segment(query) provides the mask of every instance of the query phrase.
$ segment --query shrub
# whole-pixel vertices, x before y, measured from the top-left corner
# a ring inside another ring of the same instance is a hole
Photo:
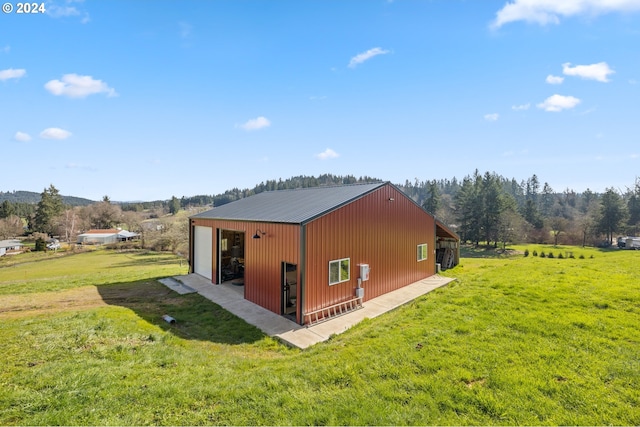
[[[562,253],[559,253],[558,257],[559,259],[563,259],[564,257]]]
[[[584,255],[582,253],[579,257],[579,259],[585,259]]]
[[[46,241],[42,238],[37,238],[35,241],[35,251],[45,251],[46,249]]]
[[[546,255],[545,255],[544,251],[541,251],[540,253],[540,257],[543,258],[545,258]]]
[[[524,257],[528,257],[529,255],[529,250],[527,249],[525,249],[524,253]]]
[[[548,258],[554,258],[554,256],[553,252],[551,252],[548,254]]]
[[[536,257],[538,256],[538,254],[537,250],[534,250],[532,253],[533,256]]]

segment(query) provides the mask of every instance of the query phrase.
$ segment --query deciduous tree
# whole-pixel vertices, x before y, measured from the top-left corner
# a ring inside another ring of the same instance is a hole
[[[24,228],[22,220],[18,216],[14,215],[11,215],[7,217],[0,219],[0,240],[18,237],[24,234]]]
[[[108,229],[113,228],[121,222],[122,216],[122,211],[119,205],[112,205],[106,195],[102,202],[95,203],[91,205],[84,207],[82,215],[87,220],[90,227],[94,229]]]

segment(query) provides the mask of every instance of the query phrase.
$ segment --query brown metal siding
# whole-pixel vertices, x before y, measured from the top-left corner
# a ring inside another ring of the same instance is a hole
[[[245,270],[244,274],[245,290],[245,298],[271,311],[280,314],[281,306],[281,262],[287,262],[299,265],[300,225],[203,219],[193,218],[191,225],[213,227],[212,255],[213,259],[213,282],[216,283],[218,275],[216,270],[217,258],[217,229],[241,231],[245,232]],[[267,234],[258,239],[252,238],[258,228]],[[299,270],[297,280],[300,284]]]
[[[364,301],[394,290],[435,274],[435,220],[394,187],[387,185],[337,210],[310,222],[307,226],[305,304],[304,309],[305,313],[343,301],[354,297],[359,273],[358,263],[370,264],[370,280],[362,283],[365,290]],[[349,281],[329,286],[328,271],[329,261],[350,257],[351,269]],[[428,260],[417,262],[417,244],[428,243]]]

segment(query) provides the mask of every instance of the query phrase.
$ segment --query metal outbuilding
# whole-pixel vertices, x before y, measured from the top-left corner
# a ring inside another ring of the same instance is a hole
[[[85,245],[96,245],[111,244],[119,242],[123,242],[138,239],[139,234],[117,228],[119,229],[93,229],[81,234],[77,235],[77,243]]]
[[[24,245],[18,240],[14,239],[9,240],[0,240],[0,256],[3,256],[8,253],[15,253],[21,251]]]
[[[321,187],[265,192],[236,201],[190,217],[190,271],[207,278],[215,284],[226,282],[243,287],[244,298],[271,311],[288,317],[300,324],[310,324],[361,307],[363,302],[436,274],[436,234],[440,241],[454,242],[458,237],[395,186],[388,183],[382,183]]]

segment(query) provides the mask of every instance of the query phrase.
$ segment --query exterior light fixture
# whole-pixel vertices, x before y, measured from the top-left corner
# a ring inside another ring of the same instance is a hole
[[[389,197],[388,200],[388,201],[393,202],[395,199],[393,197]]]
[[[256,229],[256,233],[253,236],[254,239],[258,239],[261,238],[261,234],[262,236],[266,235],[266,232],[261,231],[260,229]]]

